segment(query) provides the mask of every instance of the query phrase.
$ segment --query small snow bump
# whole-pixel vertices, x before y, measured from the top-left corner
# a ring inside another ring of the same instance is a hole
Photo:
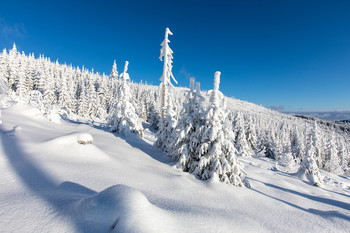
[[[91,135],[87,133],[80,133],[82,134],[78,134],[77,137],[77,142],[80,144],[84,145],[88,144],[92,144],[93,143],[93,139],[92,135]]]

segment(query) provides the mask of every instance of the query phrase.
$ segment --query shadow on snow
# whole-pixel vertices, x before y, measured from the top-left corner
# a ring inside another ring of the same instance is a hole
[[[303,193],[301,193],[297,191],[271,184],[262,182],[258,180],[251,178],[250,179],[261,183],[269,187],[281,190],[285,192],[291,193],[308,199],[314,201],[329,205],[338,207],[346,210],[350,210],[350,204],[348,203],[343,202],[326,198],[320,197],[315,196]],[[326,211],[314,209],[309,208],[309,209],[304,208],[295,204],[289,202],[262,192],[256,189],[252,188],[251,189],[251,190],[268,197],[281,202],[288,205],[298,209],[301,210],[327,218],[330,217],[341,218],[345,220],[350,221],[350,216],[341,213],[337,211]]]
[[[59,215],[65,217],[67,220],[72,222],[77,232],[88,232],[88,228],[85,224],[82,219],[68,211],[71,207],[70,205],[80,199],[97,193],[97,192],[75,183],[67,181],[60,184],[52,177],[47,174],[32,160],[30,156],[23,151],[20,144],[17,141],[15,137],[8,136],[6,132],[0,130],[1,142],[6,156],[11,166],[18,176],[23,182],[25,186],[29,188],[32,192],[43,200],[57,211]]]

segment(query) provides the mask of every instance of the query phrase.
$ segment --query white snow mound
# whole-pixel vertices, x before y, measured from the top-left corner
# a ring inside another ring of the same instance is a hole
[[[139,233],[146,232],[168,232],[173,224],[170,224],[170,219],[165,211],[151,204],[145,196],[140,191],[124,185],[115,185],[117,186],[112,186],[96,194],[80,200],[76,203],[75,210],[81,212],[76,214],[81,216],[83,221],[90,226],[84,226],[89,229],[89,232],[105,231],[120,232]]]
[[[81,133],[77,135],[77,142],[80,144],[84,144],[82,145],[88,144],[92,144],[93,142],[93,138],[91,134],[85,133]]]
[[[16,136],[20,134],[22,130],[21,126],[17,125],[15,126],[14,126],[12,130],[8,132],[8,135],[11,136]]]

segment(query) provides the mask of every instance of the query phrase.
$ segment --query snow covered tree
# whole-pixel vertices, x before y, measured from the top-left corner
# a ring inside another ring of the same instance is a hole
[[[299,170],[302,174],[305,174],[309,181],[315,186],[320,186],[322,182],[322,180],[316,160],[316,152],[314,146],[313,136],[312,132],[309,136],[307,144],[307,150],[305,154],[301,164]]]
[[[26,77],[25,74],[25,66],[23,65],[24,61],[22,58],[23,57],[20,57],[21,62],[19,63],[18,72],[16,83],[17,88],[16,89],[16,93],[18,96],[20,101],[23,102],[27,102],[27,98],[28,94],[27,90],[28,90]]]
[[[336,143],[335,138],[334,132],[333,132],[327,144],[327,148],[326,159],[324,169],[329,172],[339,175],[340,175],[344,172],[343,171],[340,166],[340,160],[338,156],[338,151]]]
[[[114,61],[111,72],[110,77],[111,79],[118,80],[118,74],[116,60],[114,60]]]
[[[95,116],[97,116],[97,112],[99,107],[99,97],[95,89],[94,80],[92,79],[90,79],[88,84],[87,91],[87,97],[89,100],[89,102],[87,108],[87,112],[90,117],[91,118]]]
[[[0,125],[2,124],[1,113],[1,105],[2,99],[6,93],[9,89],[9,88],[5,82],[1,72],[0,73]]]
[[[111,91],[113,99],[114,100],[116,100],[118,88],[118,74],[116,61],[115,59],[112,67],[112,70],[110,75],[111,85],[111,89],[112,89]]]
[[[28,100],[29,105],[33,106],[33,107],[37,108],[41,111],[44,111],[43,98],[41,92],[37,91],[38,90],[34,90],[30,92],[29,97],[29,102]]]
[[[236,136],[235,142],[235,146],[239,155],[243,157],[250,156],[252,153],[247,141],[246,138],[245,126],[243,118],[241,114],[241,112],[237,112],[234,124],[234,132]]]
[[[245,133],[246,131],[246,140],[250,148],[250,151],[255,153],[257,148],[257,136],[256,131],[255,124],[252,119],[252,116],[250,116],[248,117],[248,121],[247,123]]]
[[[226,121],[228,115],[222,107],[222,101],[223,95],[219,90],[220,76],[221,72],[217,71],[214,76],[214,88],[211,92],[210,97],[210,105],[204,116],[204,125],[201,126],[198,132],[197,138],[199,138],[199,145],[196,150],[195,157],[188,166],[190,172],[194,173],[199,178],[204,180],[213,178],[218,179],[223,182],[232,184],[236,186],[249,186],[249,184],[245,177],[245,173],[243,169],[243,166],[239,161],[237,157],[237,151],[232,142],[234,141],[232,128],[230,123]]]
[[[323,149],[320,132],[317,121],[315,119],[313,127],[313,140],[315,151],[316,155],[315,153],[317,165],[321,168],[324,166],[324,162],[322,156],[323,152],[322,147]]]
[[[345,170],[347,167],[346,154],[344,142],[344,141],[339,139],[337,140],[338,142],[337,146],[338,150],[338,156],[340,160],[340,162],[341,168]]]
[[[173,109],[173,106],[171,98],[167,98],[168,102],[166,110],[165,115],[164,117],[160,119],[158,126],[157,136],[156,134],[157,139],[154,145],[160,148],[167,153],[171,150],[171,147],[172,143],[175,139],[173,134],[176,126],[177,122],[175,118],[175,113]]]
[[[56,97],[55,93],[53,76],[53,72],[50,72],[47,78],[47,84],[46,89],[44,93],[43,98],[44,111],[45,113],[49,113],[51,111],[52,107],[56,102]]]
[[[110,131],[113,132],[117,132],[122,134],[126,137],[129,132],[137,134],[141,138],[143,133],[143,128],[139,118],[136,114],[134,106],[130,102],[131,97],[130,90],[128,83],[128,81],[130,78],[127,72],[128,68],[128,61],[125,62],[124,72],[120,76],[122,82],[118,90],[119,101],[116,103],[115,109],[112,113],[112,115],[109,120],[109,125],[111,126]]]
[[[291,144],[292,148],[292,152],[293,156],[298,162],[301,161],[305,153],[306,153],[305,148],[303,141],[304,136],[302,134],[299,130],[297,126],[295,124],[294,130],[292,136],[292,140]]]
[[[164,117],[164,113],[166,109],[166,106],[165,106],[168,101],[167,99],[168,97],[169,86],[172,86],[170,78],[170,76],[177,85],[177,82],[174,77],[172,73],[172,66],[173,60],[172,62],[173,56],[173,52],[169,46],[168,43],[171,41],[168,39],[168,35],[173,35],[169,28],[166,28],[165,32],[165,36],[164,40],[161,44],[162,48],[161,49],[159,60],[160,58],[161,62],[164,56],[164,58],[163,73],[160,79],[161,81],[160,87],[161,89],[161,107],[162,117]]]
[[[187,92],[186,97],[187,100],[180,113],[180,118],[176,126],[174,133],[175,136],[173,138],[175,139],[171,145],[171,150],[169,153],[170,156],[176,159],[177,163],[177,167],[187,172],[189,169],[188,165],[190,161],[194,156],[197,147],[199,143],[199,139],[197,137],[197,131],[202,124],[201,115],[202,117],[203,111],[201,105],[203,98],[200,93],[200,86],[197,81],[196,90],[195,92],[194,87],[195,79],[190,77],[190,90]]]

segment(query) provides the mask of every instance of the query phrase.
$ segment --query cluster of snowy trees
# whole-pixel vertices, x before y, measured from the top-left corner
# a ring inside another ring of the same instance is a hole
[[[350,175],[349,167],[350,159],[350,138],[348,134],[311,120],[306,120],[272,111],[256,105],[231,98],[224,97],[219,90],[219,73],[215,74],[216,80],[213,91],[202,93],[192,80],[189,88],[174,87],[170,84],[172,56],[168,57],[165,75],[162,80],[167,82],[165,89],[141,83],[133,83],[128,74],[128,62],[126,62],[123,72],[119,75],[115,61],[110,75],[96,73],[86,69],[51,61],[43,56],[35,58],[33,54],[28,55],[18,52],[15,46],[9,51],[4,50],[0,55],[0,79],[11,89],[7,93],[7,98],[31,105],[41,110],[48,119],[55,111],[67,118],[74,120],[79,117],[104,122],[111,131],[127,134],[131,132],[142,137],[142,122],[147,122],[159,131],[156,145],[178,161],[177,166],[181,169],[192,173],[202,179],[217,177],[222,181],[238,185],[245,185],[244,170],[237,158],[255,155],[266,156],[274,159],[282,166],[287,167],[299,166],[302,171],[314,180],[314,184],[320,184],[318,169],[322,169],[333,173]],[[163,100],[162,95],[164,89],[168,94]]]
[[[204,99],[200,92],[199,84],[197,81],[196,90],[194,90],[194,78],[191,78],[190,89],[187,94],[186,101],[180,113],[179,120],[173,125],[171,130],[167,130],[168,135],[165,137],[166,141],[162,147],[168,155],[174,158],[177,162],[177,167],[182,170],[193,174],[200,179],[217,179],[223,182],[232,184],[236,186],[245,186],[249,187],[249,183],[245,177],[243,166],[238,159],[238,152],[235,147],[234,131],[228,117],[223,96],[219,90],[220,76],[221,72],[215,72],[214,89],[210,92],[209,104],[204,111],[203,104]],[[164,119],[169,119],[168,114]]]

